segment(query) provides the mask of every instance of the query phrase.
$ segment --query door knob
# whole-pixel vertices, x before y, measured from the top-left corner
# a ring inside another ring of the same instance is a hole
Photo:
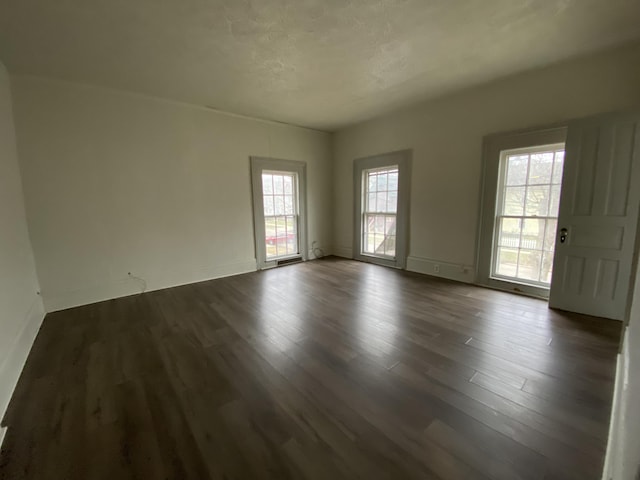
[[[565,243],[566,240],[568,235],[568,231],[566,228],[562,228],[560,231],[560,243]]]

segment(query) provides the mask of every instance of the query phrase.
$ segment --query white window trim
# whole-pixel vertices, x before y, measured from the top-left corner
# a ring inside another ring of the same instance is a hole
[[[409,218],[411,166],[411,150],[393,152],[370,157],[361,158],[354,161],[354,244],[353,257],[357,260],[402,269],[406,268],[406,262],[408,254],[408,238]],[[398,165],[398,194],[396,220],[396,253],[395,258],[365,254],[361,253],[362,243],[362,221],[363,189],[363,172],[369,170]]]
[[[250,157],[253,207],[255,250],[257,269],[265,269],[275,267],[281,261],[299,258],[306,262],[308,248],[307,244],[306,199],[306,162],[258,157]],[[297,177],[298,203],[298,223],[297,227],[299,247],[299,253],[294,255],[282,256],[275,259],[267,260],[265,242],[265,223],[262,182],[262,172],[286,172],[295,173]]]
[[[541,284],[536,285],[532,282],[515,280],[492,275],[492,261],[496,236],[495,226],[497,210],[497,200],[501,160],[505,151],[511,152],[520,149],[530,150],[538,146],[543,150],[553,146],[566,143],[567,126],[558,126],[549,128],[491,135],[484,139],[479,212],[478,232],[476,254],[476,283],[489,287],[502,290],[512,291],[542,298],[548,298],[550,288]]]

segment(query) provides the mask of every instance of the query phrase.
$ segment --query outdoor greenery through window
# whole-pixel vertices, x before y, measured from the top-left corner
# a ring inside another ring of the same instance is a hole
[[[389,258],[394,258],[396,254],[396,227],[398,192],[398,165],[364,171],[363,177],[364,187],[363,232],[362,253]]]
[[[550,286],[553,261],[564,157],[564,147],[542,149],[538,147],[532,149],[503,154],[498,192],[496,223],[496,238],[494,242],[493,263],[493,276],[544,286]]]
[[[299,254],[298,227],[297,179],[295,173],[283,172],[263,172],[262,176],[265,234],[266,258],[271,259]]]

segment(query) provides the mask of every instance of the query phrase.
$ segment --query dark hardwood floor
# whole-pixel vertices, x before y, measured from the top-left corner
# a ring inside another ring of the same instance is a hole
[[[543,301],[346,260],[327,259],[118,299],[46,315],[3,424],[9,427],[0,458],[0,478],[77,479],[354,479],[599,479],[604,459],[620,322],[551,311]]]

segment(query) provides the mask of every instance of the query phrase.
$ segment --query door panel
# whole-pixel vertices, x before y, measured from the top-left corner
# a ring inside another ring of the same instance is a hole
[[[550,307],[621,320],[626,311],[637,225],[640,186],[640,115],[620,114],[575,121],[569,126],[566,147],[566,153],[552,283],[550,294]],[[561,241],[563,228],[567,234],[565,240]]]

